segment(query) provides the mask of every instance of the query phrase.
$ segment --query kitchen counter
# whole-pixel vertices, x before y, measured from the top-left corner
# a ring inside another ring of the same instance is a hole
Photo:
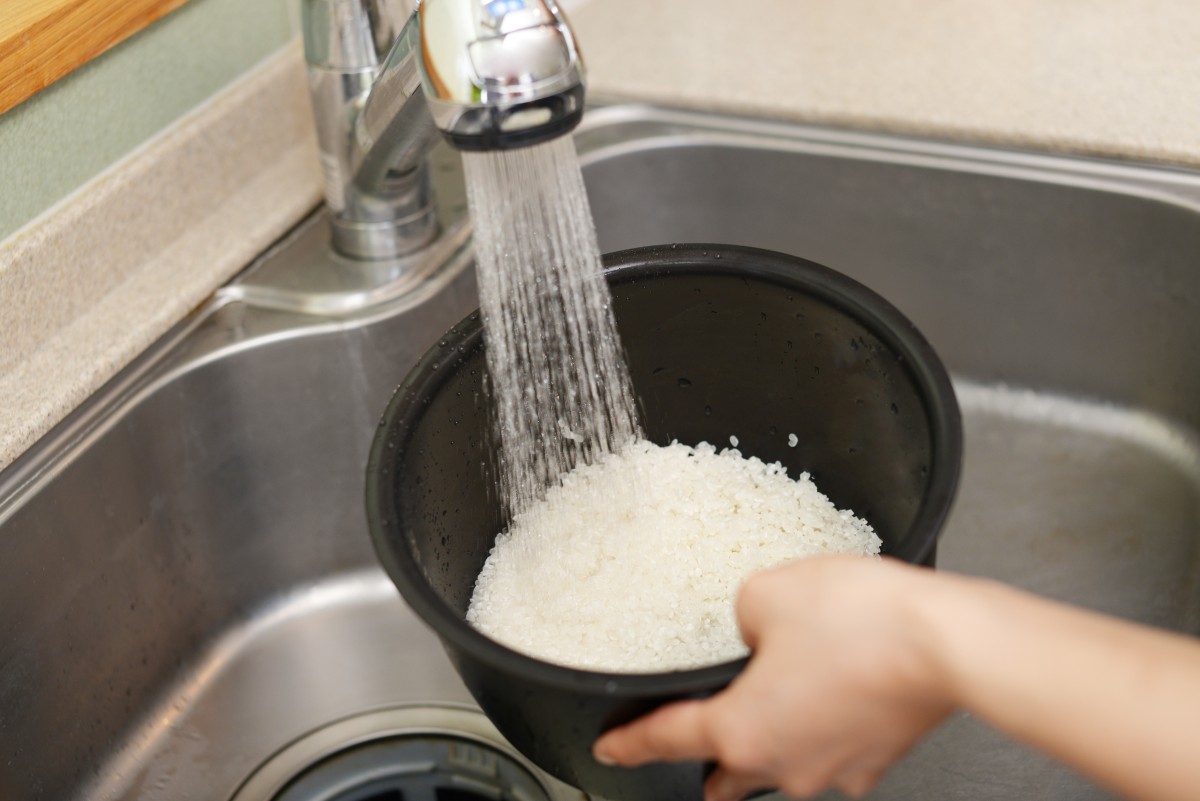
[[[593,92],[663,104],[1011,147],[1200,166],[1200,5],[1179,0],[1052,2],[1025,0],[985,3],[968,0],[848,0],[834,3],[809,0],[744,0],[722,4],[672,0],[641,2],[594,0],[574,14]]]
[[[1018,0],[1002,3],[859,0],[828,4],[806,0],[748,0],[722,4],[677,0],[592,0],[572,14],[589,69],[591,95],[598,99],[622,99],[1010,147],[1200,167],[1200,6],[1180,0],[1053,2]],[[185,121],[0,245],[0,293],[5,323],[0,334],[0,468],[11,462],[318,202],[320,184],[298,46],[292,46]],[[88,262],[86,281],[80,280],[80,261]]]

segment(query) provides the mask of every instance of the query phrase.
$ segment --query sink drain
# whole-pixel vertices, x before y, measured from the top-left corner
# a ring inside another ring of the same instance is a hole
[[[287,747],[259,768],[232,797],[230,801],[586,801],[586,795],[542,772],[509,746],[480,711],[462,707],[430,706],[387,709],[342,720],[313,732]]]
[[[276,797],[276,801],[547,801],[547,794],[530,772],[503,754],[473,741],[460,738],[412,735],[382,739],[348,749],[314,765],[291,781]]]

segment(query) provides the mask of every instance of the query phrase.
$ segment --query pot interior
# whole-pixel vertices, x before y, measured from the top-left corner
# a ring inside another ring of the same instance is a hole
[[[708,442],[723,449],[735,436],[741,453],[784,465],[793,478],[806,471],[835,504],[868,519],[883,541],[883,552],[913,561],[928,560],[957,478],[959,424],[950,385],[933,352],[899,314],[873,293],[833,272],[801,260],[749,249],[698,247],[635,251],[608,258],[614,310],[648,438],[659,444]],[[378,452],[382,468],[407,479],[383,498],[386,535],[376,542],[393,578],[403,562],[417,567],[421,581],[400,580],[402,594],[436,598],[462,621],[478,574],[497,535],[508,525],[496,493],[496,448],[486,384],[485,346],[476,314],[452,330],[412,373],[389,408]]]

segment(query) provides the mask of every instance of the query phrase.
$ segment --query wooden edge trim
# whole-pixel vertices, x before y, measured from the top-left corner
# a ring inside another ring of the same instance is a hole
[[[7,20],[0,23],[0,115],[8,110],[158,19],[183,5],[187,0],[27,0],[5,15]]]

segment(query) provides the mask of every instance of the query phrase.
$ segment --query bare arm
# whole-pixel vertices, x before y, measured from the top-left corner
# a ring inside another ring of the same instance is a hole
[[[957,703],[1009,734],[1039,748],[1128,798],[1150,801],[1200,798],[1200,643],[1192,639],[1136,625],[1033,597],[999,585],[959,580],[950,591],[956,602],[940,614],[942,658],[954,683]]]
[[[1114,620],[1030,596],[994,583],[913,568],[889,561],[821,557],[754,576],[739,597],[739,624],[754,654],[746,670],[727,690],[708,700],[671,705],[602,737],[595,748],[599,759],[629,765],[655,760],[714,759],[720,764],[705,789],[709,801],[732,801],[758,788],[777,787],[794,796],[807,796],[832,786],[854,796],[867,792],[897,758],[956,708],[966,709],[1015,737],[1035,745],[1129,798],[1153,801],[1200,798],[1200,644],[1189,639]]]

